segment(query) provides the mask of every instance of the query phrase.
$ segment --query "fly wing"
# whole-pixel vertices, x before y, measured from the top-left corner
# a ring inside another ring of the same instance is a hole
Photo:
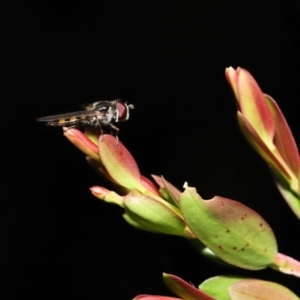
[[[100,123],[94,120],[99,120],[102,118],[102,114],[96,111],[77,111],[77,112],[61,114],[57,115],[48,116],[40,118],[37,121],[47,122],[47,125],[52,126],[71,126],[75,125],[88,126],[95,126]]]
[[[63,119],[66,120],[70,121],[70,120],[75,118],[76,119],[85,118],[96,115],[94,114],[96,113],[92,111],[88,111],[84,110],[86,111],[80,111],[68,113],[62,114],[54,115],[38,118],[37,121],[45,122],[58,121]]]

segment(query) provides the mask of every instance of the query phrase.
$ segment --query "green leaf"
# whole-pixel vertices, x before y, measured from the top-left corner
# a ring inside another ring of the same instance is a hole
[[[247,279],[249,280],[244,280],[237,282],[233,284],[228,288],[228,292],[231,300],[255,300],[253,299],[262,300],[299,300],[299,298],[291,291],[287,288],[279,284],[272,282],[253,279]]]
[[[120,141],[117,144],[116,138],[110,135],[105,135],[102,137],[100,137],[98,145],[99,149],[99,155],[102,162],[110,176],[115,182],[124,187],[128,189],[136,189],[143,193],[148,190],[140,183],[140,174],[139,169],[136,162],[128,150],[124,146]]]
[[[199,285],[199,289],[204,292],[219,300],[231,300],[228,293],[228,287],[235,283],[244,279],[246,279],[242,277],[226,276],[218,276],[210,278],[209,278]]]
[[[188,187],[181,195],[180,199],[181,209],[186,223],[199,240],[214,252],[218,256],[225,261],[229,263],[242,268],[256,270],[265,268],[272,263],[277,253],[277,243],[271,228],[261,216],[251,209],[239,202],[217,196],[210,200],[203,200],[197,193],[195,189]]]
[[[124,197],[123,201],[123,205],[125,209],[126,213],[124,216],[125,220],[133,226],[144,230],[163,233],[182,236],[186,237],[186,225],[177,207],[172,207],[169,203],[162,200],[160,201],[149,196],[144,195],[140,194],[129,194]],[[189,238],[192,236],[188,236]]]
[[[295,294],[285,287],[276,283],[272,282],[246,278],[241,277],[227,276],[215,276],[217,277],[210,278],[203,282],[199,287],[200,290],[214,297],[219,300],[255,300],[253,299],[262,300],[300,300]]]

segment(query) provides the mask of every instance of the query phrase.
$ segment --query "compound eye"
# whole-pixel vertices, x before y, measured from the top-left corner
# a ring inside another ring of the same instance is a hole
[[[121,102],[117,102],[117,109],[119,113],[118,120],[120,122],[127,120],[129,116],[128,107],[124,104]]]

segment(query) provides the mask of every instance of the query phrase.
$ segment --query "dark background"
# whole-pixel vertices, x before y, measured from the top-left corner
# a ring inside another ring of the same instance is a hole
[[[224,69],[229,66],[246,68],[253,74],[264,91],[272,95],[277,101],[286,117],[295,136],[299,140],[299,50],[299,1],[142,1],[106,2],[90,0],[67,4],[60,1],[46,1],[2,2],[1,35],[1,91],[2,151],[0,217],[1,222],[0,271],[0,299],[15,299],[20,295],[38,299],[61,296],[76,299],[131,299],[136,295],[145,293],[173,295],[162,285],[161,272],[176,274],[196,286],[208,277],[224,274],[240,274],[282,283],[300,295],[299,279],[269,270],[255,272],[235,270],[217,266],[201,257],[180,238],[151,234],[136,230],[125,223],[120,208],[101,202],[90,194],[89,187],[95,185],[108,185],[88,167],[82,154],[65,139],[60,128],[50,128],[36,122],[37,117],[79,110],[83,104],[102,99],[120,98],[136,105],[129,121],[120,125],[120,138],[136,159],[143,175],[161,174],[180,188],[186,180],[206,199],[218,195],[238,200],[250,206],[262,215],[274,229],[279,245],[279,251],[300,260],[297,245],[299,223],[275,188],[266,165],[245,141],[237,126],[235,101],[224,75]]]

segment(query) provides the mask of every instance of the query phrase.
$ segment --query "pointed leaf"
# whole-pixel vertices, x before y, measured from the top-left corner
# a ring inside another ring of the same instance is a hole
[[[161,177],[162,176],[151,175],[155,182],[158,184],[159,188],[159,192],[161,197],[168,202],[173,205],[177,205],[176,204],[171,196],[168,192],[164,185],[163,181]]]
[[[226,78],[232,89],[236,99],[238,98],[238,89],[237,91],[238,78],[237,73],[235,69],[231,67],[225,69],[225,74]]]
[[[238,67],[235,71],[232,67],[228,67],[230,68],[226,68],[225,73],[226,77],[232,88],[236,98],[239,110],[255,130],[266,145],[272,149],[273,145],[273,139],[275,132],[275,124],[270,110],[264,98],[264,96],[259,86],[251,74],[246,70]]]
[[[253,127],[258,134],[264,142],[268,147],[272,148],[273,144],[273,139],[275,132],[275,124],[270,110],[266,102],[263,94],[259,86],[253,77],[246,69],[237,68],[238,78],[237,88],[238,92],[238,103],[240,107],[241,112]]]
[[[142,175],[141,174],[140,178],[142,185],[150,191],[157,196],[160,197],[160,194],[157,187],[151,180],[147,178]]]
[[[214,298],[207,294],[201,291],[192,285],[188,283],[182,279],[176,276],[169,274],[164,273],[163,276],[163,280],[164,282],[168,287],[170,289],[176,294],[183,298],[185,300],[216,300],[216,298]]]
[[[106,202],[116,204],[122,207],[123,207],[123,197],[122,197],[113,191],[110,191],[105,188],[98,186],[94,186],[90,188],[90,190],[94,196],[95,196],[100,199],[105,201]]]
[[[277,244],[272,230],[268,224],[256,212],[239,202],[217,196],[210,200],[204,200],[197,194],[195,189],[187,187],[185,191],[181,194],[180,200],[182,213],[187,224],[194,234],[209,248],[217,255],[225,261],[236,266],[248,269],[256,270],[265,268],[272,263],[277,252]]]
[[[277,187],[287,202],[290,207],[297,216],[300,219],[300,203],[299,196],[297,193],[299,183],[292,171],[282,158],[280,154],[276,148],[272,151],[267,147],[244,117],[244,116],[238,113],[238,119],[240,127],[243,132],[245,136],[253,147],[262,157],[270,166],[272,174],[273,174]]]
[[[293,171],[296,177],[298,177],[300,165],[299,154],[294,138],[288,125],[280,109],[277,104],[271,96],[264,94],[267,103],[271,111],[276,127],[276,131],[275,135],[274,142],[278,151],[284,160]]]
[[[166,180],[165,180],[163,176],[159,176],[153,175],[152,176],[155,181],[160,187],[162,191],[161,192],[168,202],[171,202],[179,206],[179,201],[181,192],[174,186],[169,182]]]
[[[98,146],[87,137],[87,136],[77,129],[73,128],[63,128],[64,132],[64,135],[78,148],[88,156],[97,161],[100,162],[99,154],[98,150]]]
[[[154,175],[152,174],[151,176],[159,187],[161,188],[165,187],[164,186],[161,176]]]
[[[238,112],[238,121],[241,129],[243,133],[247,139],[256,151],[261,155],[264,160],[285,177],[287,181],[291,181],[291,176],[288,166],[284,163],[283,159],[279,156],[275,147],[271,150],[264,142],[260,137],[252,126],[248,121],[242,114]]]
[[[295,192],[291,185],[292,183],[288,182],[284,176],[276,170],[271,168],[271,172],[273,176],[275,183],[279,191],[289,206],[296,216],[300,219],[300,198],[299,194]]]
[[[164,186],[169,194],[172,198],[175,203],[179,206],[180,198],[181,191],[180,191],[174,186],[169,182],[166,180],[165,180],[163,176],[161,176]]]

